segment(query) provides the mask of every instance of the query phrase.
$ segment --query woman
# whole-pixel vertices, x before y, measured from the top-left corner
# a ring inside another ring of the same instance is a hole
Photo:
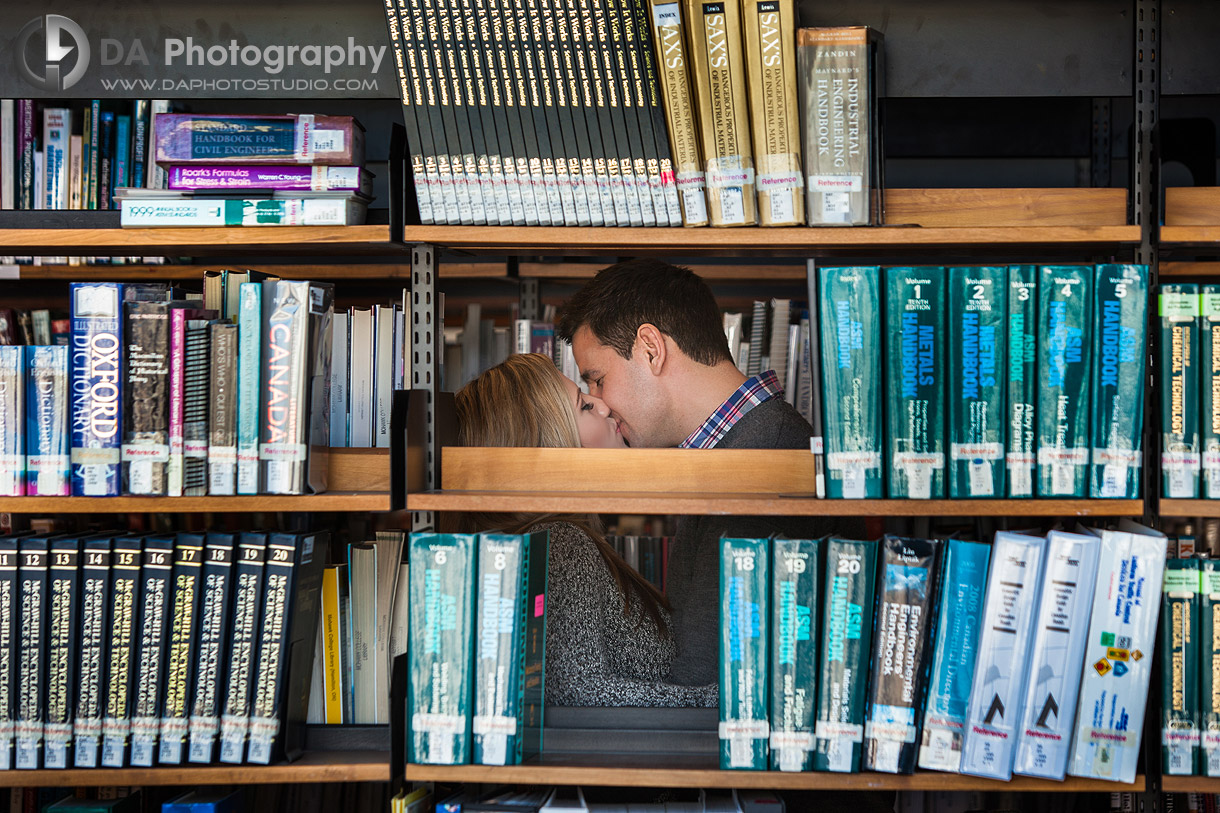
[[[675,651],[669,632],[668,604],[663,595],[613,551],[594,516],[542,516],[523,514],[466,514],[459,521],[463,532],[503,529],[510,532],[549,531],[546,656],[546,702],[571,706],[715,706],[719,700],[717,686],[679,686],[665,683]],[[460,442],[467,446],[530,447],[625,447],[617,423],[601,400],[588,395],[558,371],[548,357],[535,354],[515,355],[468,383],[456,396]]]

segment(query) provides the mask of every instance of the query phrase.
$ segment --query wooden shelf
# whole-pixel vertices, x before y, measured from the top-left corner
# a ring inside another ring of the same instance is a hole
[[[1220,276],[1220,262],[1193,261],[1172,261],[1159,264],[1159,277],[1207,277]]]
[[[443,766],[407,764],[406,780],[416,781],[680,788],[723,788],[797,790],[901,790],[1064,792],[1143,792],[1146,779],[1140,774],[1132,784],[1070,777],[1064,782],[1017,777],[1008,782],[948,773],[922,772],[907,776],[872,773],[843,774],[814,772],[796,773],[753,771],[724,771],[710,766],[706,757],[685,759],[647,755],[600,756],[592,757],[562,759],[546,758],[540,763],[515,766],[485,766],[477,765]]]
[[[0,773],[0,787],[79,786],[155,786],[359,782],[386,782],[390,780],[389,753],[381,751],[345,751],[341,752],[308,752],[295,762],[268,766],[242,765],[160,766],[148,768],[43,770],[11,770]]]
[[[0,280],[55,280],[76,281],[92,278],[102,278],[115,281],[152,281],[201,280],[205,271],[231,268],[232,264],[220,263],[187,264],[15,265],[0,265]],[[286,279],[331,280],[401,280],[405,283],[411,277],[411,266],[407,264],[386,263],[370,264],[303,264],[245,263],[261,271]],[[438,276],[442,279],[502,279],[508,276],[507,264],[503,262],[472,262],[454,263],[442,261],[438,267]]]
[[[880,516],[906,517],[921,516],[1137,517],[1143,515],[1143,500],[1031,499],[1001,500],[868,500],[818,499],[808,495],[755,494],[724,492],[691,493],[566,491],[538,492],[492,491],[485,490],[446,491],[425,492],[407,495],[407,509],[413,511],[462,511],[554,513],[597,513],[771,516]]]
[[[1164,517],[1220,517],[1220,500],[1200,499],[1178,499],[1160,498],[1158,502],[1158,515]]]
[[[240,227],[140,229],[106,228],[86,228],[0,229],[0,250],[7,254],[28,255],[138,255],[201,256],[244,253],[255,254],[270,253],[292,255],[405,255],[408,247],[390,242],[390,228],[386,224],[336,227]]]
[[[1165,793],[1189,793],[1220,794],[1220,778],[1196,776],[1166,776],[1161,777],[1161,790]]]
[[[1171,226],[1165,225],[1160,228],[1160,243],[1166,247],[1185,246],[1220,248],[1220,224],[1203,226],[1197,225]]]

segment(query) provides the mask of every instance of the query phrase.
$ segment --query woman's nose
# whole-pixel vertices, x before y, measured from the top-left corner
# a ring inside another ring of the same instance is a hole
[[[606,405],[600,398],[592,398],[598,415],[602,417],[609,417],[610,413],[610,409]]]

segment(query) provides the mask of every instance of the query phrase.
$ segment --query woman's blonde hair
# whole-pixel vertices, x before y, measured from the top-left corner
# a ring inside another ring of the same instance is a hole
[[[516,354],[470,381],[455,396],[459,441],[463,446],[576,448],[581,446],[575,404],[571,401],[563,377],[549,357],[539,354]],[[661,610],[670,610],[667,600],[654,586],[623,560],[606,540],[601,523],[596,515],[579,516],[550,514],[466,512],[456,519],[456,531],[468,533],[497,529],[510,533],[523,533],[544,522],[563,521],[579,526],[594,541],[625,599],[624,615],[637,600],[645,616],[651,619],[661,634],[669,635]]]

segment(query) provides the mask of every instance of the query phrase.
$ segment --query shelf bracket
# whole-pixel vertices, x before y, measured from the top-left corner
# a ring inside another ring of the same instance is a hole
[[[443,345],[443,329],[439,323],[443,315],[439,305],[436,280],[436,251],[434,245],[418,244],[412,247],[411,260],[410,301],[411,348],[410,357],[411,389],[426,391],[426,447],[425,486],[428,491],[439,486],[439,450],[437,446],[437,432],[436,403],[439,386],[439,368],[440,352]],[[435,528],[435,517],[432,511],[415,511],[410,518],[412,531]]]

